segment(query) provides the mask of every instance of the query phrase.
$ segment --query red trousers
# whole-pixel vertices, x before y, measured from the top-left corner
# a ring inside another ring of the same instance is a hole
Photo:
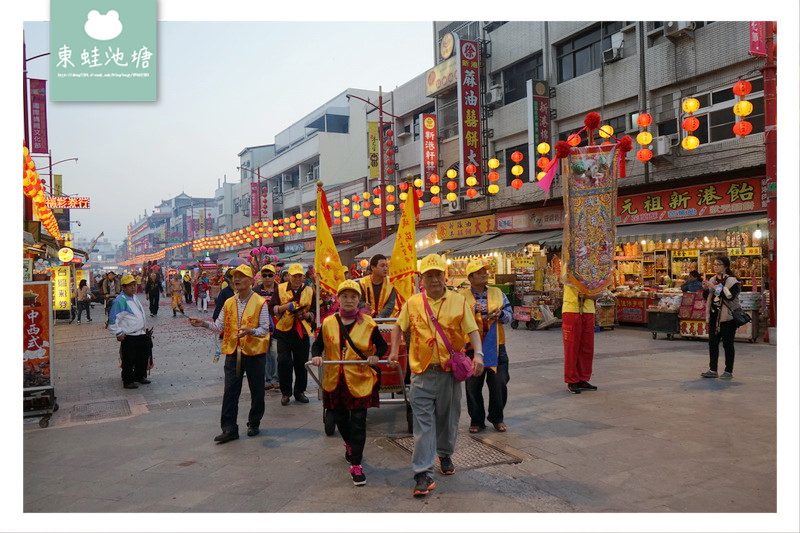
[[[569,383],[576,383],[582,381],[589,381],[592,373],[592,366],[594,347],[594,313],[588,313],[581,314],[577,313],[567,312],[562,314],[562,330],[564,350],[564,382]]]

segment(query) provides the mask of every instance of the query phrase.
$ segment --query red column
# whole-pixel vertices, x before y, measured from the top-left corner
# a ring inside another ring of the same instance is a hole
[[[764,83],[764,101],[765,119],[764,133],[766,165],[766,181],[768,192],[767,214],[769,235],[767,244],[768,254],[768,274],[770,297],[769,323],[770,327],[776,327],[777,295],[777,195],[776,189],[777,183],[777,74],[775,50],[775,36],[773,22],[767,20],[766,26],[767,58],[762,71]],[[769,340],[767,331],[764,339]]]

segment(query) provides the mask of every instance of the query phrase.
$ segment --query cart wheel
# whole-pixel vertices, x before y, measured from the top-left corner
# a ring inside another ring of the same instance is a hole
[[[43,417],[39,422],[39,426],[42,428],[47,428],[49,425],[49,417]]]
[[[55,403],[54,405],[53,412],[54,412],[58,411],[59,407],[58,403]]]
[[[532,320],[528,322],[526,322],[526,329],[531,330],[536,330],[537,324],[537,323]]]
[[[666,336],[666,337],[668,340],[672,340],[673,338],[673,334],[669,333]]]
[[[412,433],[413,435],[413,413],[410,405],[407,405],[407,411],[406,415],[407,421],[407,427],[408,433]]]
[[[332,411],[324,408],[323,413],[324,428],[326,436],[333,436],[335,432],[335,422]]]
[[[519,321],[517,320],[512,320],[510,324],[511,328],[513,329],[517,329],[519,325]]]
[[[653,339],[657,339],[657,332],[652,332],[652,337]]]

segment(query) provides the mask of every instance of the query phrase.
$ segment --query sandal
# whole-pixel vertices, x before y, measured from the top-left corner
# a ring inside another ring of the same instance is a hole
[[[476,433],[480,432],[482,428],[479,426],[474,425],[469,427],[469,432],[472,433]]]
[[[499,432],[505,432],[508,430],[507,429],[506,425],[502,422],[497,422],[499,423],[493,423],[495,430]]]

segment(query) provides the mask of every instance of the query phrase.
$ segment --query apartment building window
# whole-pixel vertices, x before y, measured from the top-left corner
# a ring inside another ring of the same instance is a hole
[[[502,82],[504,94],[504,104],[509,104],[515,101],[525,98],[527,93],[526,84],[527,80],[539,80],[544,79],[543,56],[539,53],[502,71]]]
[[[240,199],[238,198],[234,198],[233,201],[233,213],[235,214],[239,212],[240,210]]]
[[[420,118],[421,114],[435,114],[435,107],[432,106],[423,110],[413,116],[413,124],[411,129],[413,134],[412,136],[412,140],[415,141],[419,140],[420,136]],[[405,127],[408,128],[408,126]]]
[[[725,88],[700,94],[692,95],[700,101],[700,108],[693,114],[700,120],[700,126],[694,134],[699,139],[701,144],[711,143],[731,139],[736,137],[732,130],[737,118],[733,113],[732,108],[737,100],[730,87]],[[753,133],[762,133],[764,129],[764,123],[763,78],[749,80],[753,88],[751,92],[745,99],[753,103],[753,112],[746,118],[753,126]]]
[[[558,74],[558,82],[561,83],[597,69],[602,65],[602,51],[611,48],[611,35],[621,30],[628,23],[618,21],[602,23],[580,34],[575,37],[556,46],[556,55]]]
[[[444,140],[458,135],[458,102],[454,91],[449,97],[439,99],[438,114],[438,127],[440,135]]]

